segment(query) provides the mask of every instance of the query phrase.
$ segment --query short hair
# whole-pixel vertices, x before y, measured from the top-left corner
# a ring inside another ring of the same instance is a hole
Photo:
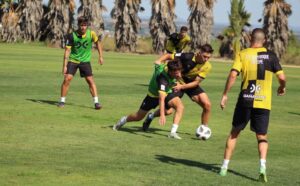
[[[263,29],[261,28],[256,28],[252,31],[251,36],[251,41],[254,42],[262,42],[266,39],[266,35]]]
[[[180,29],[180,32],[188,32],[188,28],[186,26],[182,26]]]
[[[87,17],[83,16],[79,16],[81,17],[78,17],[78,25],[82,24],[83,23],[89,24],[88,23],[89,21]]]
[[[167,65],[169,71],[183,70],[182,69],[182,65],[180,61],[176,59],[175,60],[169,61]]]
[[[201,50],[201,52],[211,53],[211,55],[214,51],[211,45],[209,44],[205,44],[197,48]]]

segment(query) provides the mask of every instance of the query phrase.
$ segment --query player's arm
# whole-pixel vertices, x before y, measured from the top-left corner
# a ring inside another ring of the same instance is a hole
[[[71,47],[67,46],[66,45],[65,49],[63,61],[62,72],[63,75],[65,75],[67,71],[67,65],[71,51]]]
[[[162,91],[159,91],[159,102],[160,116],[159,121],[160,125],[165,125],[166,121],[165,112],[165,99],[167,95],[167,93]]]
[[[279,84],[279,86],[277,90],[277,94],[278,96],[282,96],[285,95],[286,89],[286,78],[284,73],[283,72],[278,74],[277,73],[277,77]]]
[[[199,76],[197,76],[194,81],[190,82],[191,83],[182,84],[178,84],[175,86],[174,86],[173,90],[176,91],[178,91],[188,89],[194,88],[198,86],[203,79],[204,78],[202,78]]]
[[[166,61],[167,60],[169,60],[173,59],[173,55],[171,54],[167,54],[169,53],[162,55],[160,58],[155,61],[155,64],[159,65]]]
[[[98,63],[102,65],[104,63],[103,56],[102,43],[101,41],[94,31],[92,31],[91,34],[92,34],[92,38],[96,46],[98,53]]]
[[[224,89],[222,98],[220,104],[220,106],[223,110],[225,107],[228,99],[227,95],[231,88],[234,84],[236,80],[237,75],[238,77],[239,72],[233,69],[232,69],[228,76],[226,84]]]

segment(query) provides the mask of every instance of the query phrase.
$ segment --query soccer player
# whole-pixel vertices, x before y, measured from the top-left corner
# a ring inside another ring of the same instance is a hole
[[[181,139],[181,137],[177,134],[177,130],[183,113],[184,108],[180,98],[175,95],[173,96],[169,96],[172,91],[172,86],[176,85],[177,79],[181,77],[181,73],[182,67],[181,63],[175,60],[170,62],[166,65],[159,62],[155,62],[155,70],[150,82],[148,89],[148,94],[144,99],[138,111],[134,113],[124,116],[113,126],[113,130],[119,130],[126,122],[139,121],[143,119],[150,110],[156,108],[159,104],[160,112],[160,119],[159,121],[160,125],[165,125],[166,121],[165,114],[165,110],[170,110],[174,109],[176,112],[174,116],[173,123],[169,136],[170,138]]]
[[[100,42],[96,33],[88,28],[88,19],[82,16],[78,18],[78,25],[79,29],[68,36],[65,49],[63,63],[62,72],[64,76],[64,80],[61,86],[61,97],[59,102],[58,107],[64,107],[68,90],[72,79],[78,69],[79,69],[81,77],[84,77],[89,86],[90,92],[93,98],[94,104],[94,108],[97,110],[101,109],[101,104],[99,103],[96,85],[93,78],[92,70],[90,62],[93,43],[95,43],[99,54],[98,62],[102,65],[103,63],[102,47]]]
[[[177,59],[181,61],[183,67],[182,78],[184,82],[179,83],[173,88],[174,92],[172,94],[178,95],[180,98],[185,93],[190,97],[192,101],[196,102],[200,106],[201,106],[203,110],[201,116],[201,121],[200,125],[208,126],[209,119],[211,110],[211,103],[208,96],[205,92],[199,85],[206,77],[209,73],[211,69],[211,63],[208,61],[211,56],[213,52],[211,45],[207,44],[199,47],[195,53],[168,54],[163,55],[157,60],[160,62],[168,60]],[[158,117],[160,113],[158,109],[155,113],[149,113],[146,119],[143,124],[143,129],[144,131],[148,130],[150,124],[154,117]],[[172,114],[168,112],[167,114]]]
[[[174,53],[181,53],[185,48],[191,41],[190,37],[187,32],[188,32],[188,28],[186,26],[182,26],[179,33],[175,33],[171,34],[167,41],[166,46],[166,52],[171,54]]]
[[[257,28],[253,30],[251,37],[251,44],[250,48],[242,50],[236,57],[228,77],[220,104],[221,108],[224,109],[228,99],[227,94],[235,82],[237,76],[241,73],[242,77],[241,91],[238,98],[233,117],[232,128],[227,139],[224,155],[224,160],[220,172],[220,176],[226,176],[229,162],[234,150],[239,134],[246,126],[250,119],[251,130],[255,132],[257,140],[260,160],[259,181],[267,182],[266,169],[266,161],[268,146],[267,135],[271,106],[272,84],[272,76],[274,72],[279,82],[277,93],[280,97],[285,94],[286,80],[278,59],[274,53],[269,51],[263,47],[266,38],[263,29]]]

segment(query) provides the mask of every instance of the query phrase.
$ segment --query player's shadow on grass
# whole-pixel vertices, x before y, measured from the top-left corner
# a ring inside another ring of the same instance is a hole
[[[57,105],[59,103],[57,101],[45,100],[30,99],[26,99],[26,100],[31,101],[37,103],[41,103],[53,105]]]
[[[218,174],[220,169],[220,168],[219,164],[208,164],[196,161],[188,160],[184,159],[174,158],[169,156],[161,155],[156,155],[156,159],[164,163],[173,164],[179,163],[182,164],[189,166],[196,167],[209,171],[213,172]],[[235,171],[229,169],[228,172],[236,175],[253,181],[257,181],[257,179],[252,178],[248,176]]]
[[[290,114],[296,115],[300,116],[300,113],[292,112],[287,112]]]
[[[126,132],[137,135],[146,136],[144,137],[152,138],[151,134],[159,135],[163,136],[167,136],[158,132],[167,131],[165,130],[164,130],[156,128],[149,128],[146,132],[142,130],[142,127],[135,126],[129,127],[125,127],[127,126],[120,128],[119,131]]]
[[[45,100],[31,99],[26,99],[27,101],[31,101],[35,103],[43,104],[56,105],[57,107],[58,103],[57,101]],[[71,103],[67,103],[66,106],[70,105],[75,106],[86,108],[89,108],[94,109],[93,107],[89,107],[80,105],[75,105]]]
[[[148,84],[141,84],[139,83],[134,85],[147,87],[150,85]]]

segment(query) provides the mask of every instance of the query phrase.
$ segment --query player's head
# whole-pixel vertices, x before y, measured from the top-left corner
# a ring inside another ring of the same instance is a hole
[[[181,39],[187,35],[188,29],[186,26],[182,26],[180,29],[179,38]]]
[[[203,63],[209,60],[212,55],[214,51],[211,45],[209,44],[205,44],[201,46],[200,45],[197,49],[197,52],[195,54],[196,61],[199,63]]]
[[[263,45],[266,39],[266,36],[264,30],[260,28],[256,28],[252,31],[251,38],[251,43],[254,44],[258,44]]]
[[[180,61],[178,60],[171,60],[173,61],[169,61],[167,65],[168,69],[168,74],[171,76],[169,77],[175,78],[179,78],[181,77],[182,65]]]
[[[85,16],[80,16],[78,19],[78,28],[80,29],[78,29],[80,33],[81,34],[85,34],[89,23],[88,18],[84,17]]]

